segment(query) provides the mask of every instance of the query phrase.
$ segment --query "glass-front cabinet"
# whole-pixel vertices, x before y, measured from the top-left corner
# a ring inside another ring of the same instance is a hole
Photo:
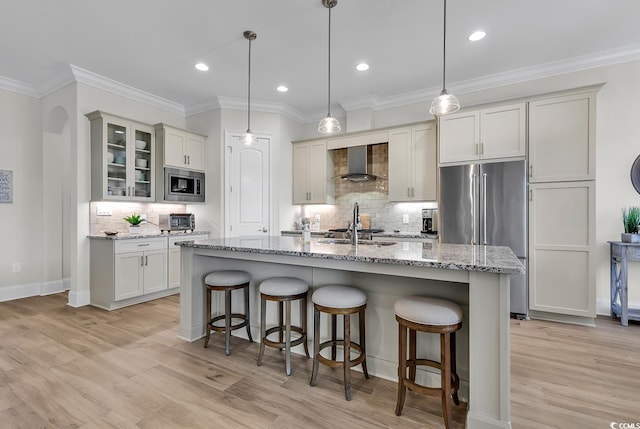
[[[155,175],[154,167],[155,145],[154,130],[152,126],[136,122],[99,111],[85,115],[91,120],[92,160],[92,200],[135,201],[155,201],[154,189]]]

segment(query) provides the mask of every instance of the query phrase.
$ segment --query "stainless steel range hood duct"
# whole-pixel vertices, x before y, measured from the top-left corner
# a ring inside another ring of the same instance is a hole
[[[355,182],[376,181],[378,177],[370,173],[372,160],[372,146],[356,146],[347,148],[347,153],[348,173],[339,177],[345,180]]]

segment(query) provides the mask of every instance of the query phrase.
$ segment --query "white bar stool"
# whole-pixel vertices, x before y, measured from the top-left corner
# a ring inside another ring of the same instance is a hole
[[[287,376],[291,375],[291,347],[303,344],[306,356],[309,357],[307,338],[307,299],[309,287],[308,283],[300,279],[292,277],[275,277],[264,280],[260,285],[261,305],[261,344],[257,364],[261,365],[266,345],[280,349],[285,348],[285,369]],[[266,330],[266,307],[267,301],[273,301],[278,303],[278,325]],[[301,327],[291,326],[291,302],[300,300]],[[268,335],[278,332],[279,341],[268,340]],[[298,338],[292,341],[291,331],[301,334]],[[285,315],[283,321],[283,306],[286,307]]]
[[[310,385],[315,386],[317,377],[319,362],[331,367],[343,367],[344,373],[345,398],[351,401],[351,394],[350,371],[351,367],[361,364],[365,378],[369,378],[366,361],[365,332],[365,311],[367,304],[367,297],[365,293],[357,288],[345,286],[326,286],[318,289],[313,293],[312,298],[314,305],[314,350],[313,367]],[[320,312],[331,314],[331,340],[320,343]],[[359,314],[359,330],[360,344],[352,342],[350,336],[350,317],[354,314]],[[336,323],[337,315],[343,315],[344,323],[343,340],[336,340]],[[343,345],[344,353],[343,361],[336,361],[336,345]],[[326,358],[320,354],[321,350],[327,347],[331,347],[331,359]],[[358,357],[352,360],[350,356],[352,347],[360,353]]]
[[[400,415],[404,405],[406,389],[425,395],[440,395],[442,399],[443,418],[447,429],[452,426],[452,401],[459,406],[457,393],[459,386],[459,378],[456,372],[455,333],[462,328],[462,310],[457,304],[445,300],[419,296],[414,296],[397,300],[394,305],[394,310],[399,326],[398,393],[396,409],[396,415]],[[434,333],[440,334],[440,362],[426,359],[416,359],[416,331]],[[441,374],[441,387],[429,387],[420,385],[415,382],[416,376],[416,369],[417,365],[424,365],[439,369]],[[407,329],[409,333],[409,355],[407,360]],[[410,372],[407,378],[407,368]]]
[[[204,347],[207,349],[211,330],[219,332],[225,332],[225,354],[230,356],[230,341],[231,331],[246,327],[249,342],[253,342],[250,327],[249,294],[249,288],[251,277],[249,273],[237,270],[224,270],[211,272],[205,277],[204,282],[206,289],[206,300],[205,323],[206,331]],[[225,295],[225,309],[224,314],[211,318],[211,291],[224,291]],[[244,294],[245,314],[232,313],[232,305],[231,296],[232,290],[243,289]],[[225,322],[224,326],[218,326],[214,323],[223,319]],[[232,325],[232,319],[241,319],[239,323]]]

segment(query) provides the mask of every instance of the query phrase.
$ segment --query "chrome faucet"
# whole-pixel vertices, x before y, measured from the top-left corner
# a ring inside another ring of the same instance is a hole
[[[363,229],[360,221],[359,206],[357,202],[355,202],[353,208],[353,219],[351,227],[352,229],[352,235],[351,239],[352,241],[352,245],[357,246],[358,244],[358,230]]]

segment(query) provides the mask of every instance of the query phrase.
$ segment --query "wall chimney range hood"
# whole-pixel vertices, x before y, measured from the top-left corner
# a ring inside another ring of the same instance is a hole
[[[378,179],[378,177],[370,173],[372,161],[372,146],[356,146],[347,148],[347,155],[348,173],[340,176],[339,177],[344,180],[354,182],[359,182],[374,181]]]

